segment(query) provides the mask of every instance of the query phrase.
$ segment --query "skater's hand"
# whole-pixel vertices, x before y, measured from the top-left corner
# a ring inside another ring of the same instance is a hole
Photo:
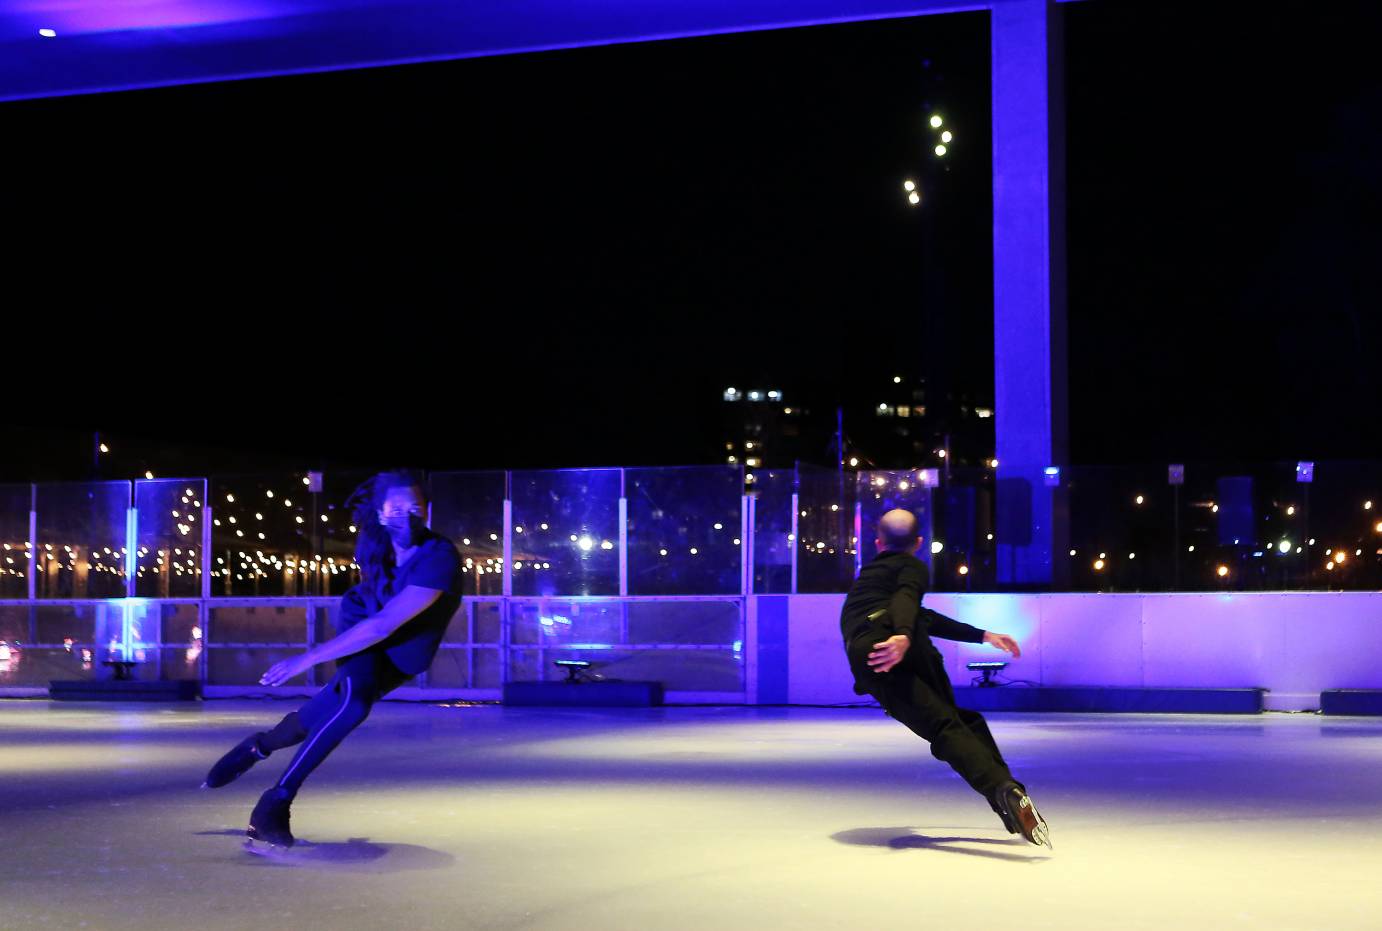
[[[875,644],[875,649],[869,654],[868,664],[873,671],[880,673],[886,673],[896,666],[906,654],[911,642],[908,636],[904,634],[897,634],[882,642]]]
[[[983,638],[983,642],[1006,652],[1019,659],[1021,655],[1020,646],[1015,639],[1008,635],[995,633],[986,631]]]
[[[260,685],[278,686],[303,673],[313,665],[308,658],[308,654],[303,654],[280,662],[271,667],[261,678]]]

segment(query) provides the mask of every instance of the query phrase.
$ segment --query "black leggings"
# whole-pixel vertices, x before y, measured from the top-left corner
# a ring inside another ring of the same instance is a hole
[[[395,667],[382,650],[368,650],[342,659],[331,681],[297,711],[290,713],[275,728],[258,736],[258,745],[266,753],[298,744],[302,744],[277,784],[295,795],[304,781],[342,741],[346,736],[367,718],[375,702],[410,678]]]
[[[928,742],[933,756],[949,765],[973,788],[994,804],[993,792],[999,786],[1014,779],[983,717],[978,712],[958,707],[940,654],[926,638],[913,644],[901,662],[887,673],[878,673],[868,667],[866,658],[876,645],[891,636],[888,631],[868,630],[854,637],[847,645],[850,664],[859,687],[878,700],[886,712]]]

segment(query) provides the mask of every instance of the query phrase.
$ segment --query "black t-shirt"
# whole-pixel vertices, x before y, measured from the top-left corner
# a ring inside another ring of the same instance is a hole
[[[441,591],[443,595],[374,648],[383,648],[395,666],[406,675],[414,676],[427,669],[435,655],[447,628],[462,601],[462,565],[457,549],[449,539],[429,531],[412,555],[400,566],[387,566],[373,587],[363,583],[353,588],[343,597],[338,629],[342,631],[381,610],[385,604],[410,584]]]

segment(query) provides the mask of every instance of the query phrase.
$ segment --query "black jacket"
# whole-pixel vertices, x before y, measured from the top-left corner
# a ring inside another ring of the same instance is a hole
[[[841,623],[842,636],[847,642],[860,630],[872,627],[890,630],[892,634],[906,634],[915,644],[921,635],[950,640],[978,643],[983,641],[984,631],[921,607],[928,571],[926,566],[912,554],[900,551],[884,551],[863,568],[848,594],[842,610]]]

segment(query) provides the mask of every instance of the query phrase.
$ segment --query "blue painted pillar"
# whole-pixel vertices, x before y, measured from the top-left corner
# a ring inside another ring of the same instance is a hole
[[[1062,584],[1064,561],[1052,558],[1065,544],[1063,494],[1044,485],[1044,468],[1066,463],[1067,420],[1063,46],[1059,8],[1050,0],[996,0],[991,11],[991,61],[994,197],[994,305],[996,454],[999,459],[996,526],[998,580],[1002,585],[1020,588]]]

